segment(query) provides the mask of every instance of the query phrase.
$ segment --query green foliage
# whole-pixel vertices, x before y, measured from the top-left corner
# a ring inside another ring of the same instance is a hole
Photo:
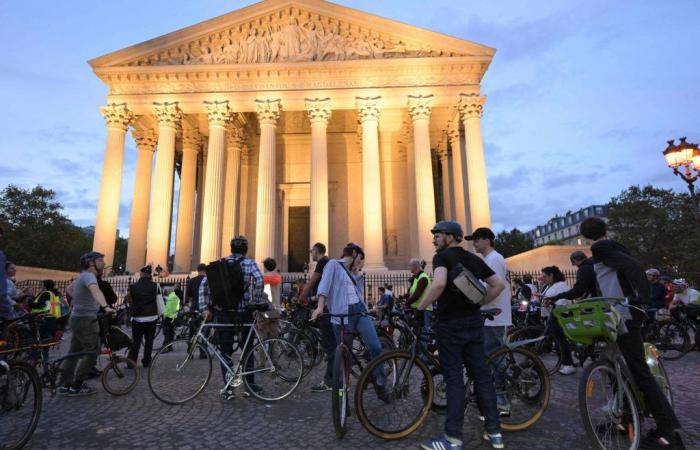
[[[30,190],[23,189],[12,184],[0,191],[0,220],[4,225],[5,234],[0,240],[0,247],[6,254],[9,261],[17,264],[63,270],[77,270],[80,256],[92,247],[92,238],[87,236],[64,215],[60,203],[56,201],[54,191],[37,186]]]
[[[615,239],[628,248],[637,259],[646,267],[652,267],[673,272],[697,271],[698,254],[700,254],[700,228],[695,220],[692,212],[693,204],[688,194],[681,194],[648,185],[644,187],[632,186],[611,200],[608,225]]]
[[[495,249],[505,258],[530,250],[534,248],[534,240],[528,235],[515,228],[511,229],[513,230],[500,232],[496,237],[495,242]]]

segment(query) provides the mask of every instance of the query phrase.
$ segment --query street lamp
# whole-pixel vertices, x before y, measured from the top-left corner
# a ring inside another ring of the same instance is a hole
[[[700,222],[700,196],[696,195],[694,183],[700,176],[700,150],[697,144],[690,143],[686,141],[687,137],[681,137],[678,145],[675,145],[675,140],[668,140],[668,146],[663,152],[668,167],[672,169],[674,174],[681,177],[687,183],[691,199],[694,205],[693,213],[697,221]]]

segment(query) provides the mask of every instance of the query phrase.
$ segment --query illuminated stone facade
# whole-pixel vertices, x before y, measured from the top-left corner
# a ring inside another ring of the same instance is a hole
[[[433,253],[429,228],[438,218],[456,218],[467,228],[491,225],[481,130],[481,115],[485,99],[480,95],[480,82],[495,52],[492,48],[399,23],[321,0],[268,0],[90,61],[93,71],[110,87],[106,105],[102,110],[107,122],[107,143],[96,225],[94,248],[105,253],[108,265],[113,260],[125,139],[130,129],[139,153],[131,219],[127,270],[134,271],[146,263],[165,265],[172,242],[175,248],[174,272],[188,272],[201,261],[208,262],[226,254],[229,240],[238,233],[249,237],[250,252],[260,263],[267,255],[276,258],[282,271],[300,270],[311,243],[323,240],[333,256],[350,240],[365,246],[367,270],[403,269],[409,257],[417,256],[430,261]],[[180,200],[173,215],[173,198]],[[172,189],[178,178],[180,189]]]

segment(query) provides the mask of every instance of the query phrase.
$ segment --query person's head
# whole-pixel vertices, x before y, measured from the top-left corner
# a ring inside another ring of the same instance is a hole
[[[689,286],[686,280],[682,278],[678,278],[680,279],[674,279],[672,283],[673,285],[673,289],[675,293],[681,293],[685,292],[688,288]]]
[[[433,244],[438,251],[451,246],[458,246],[463,238],[463,232],[460,224],[454,221],[440,221],[435,224],[431,231],[433,238]]]
[[[146,265],[140,269],[140,277],[151,277],[152,275],[153,270],[151,265]]]
[[[386,291],[387,290],[383,287],[379,287],[378,290],[380,295],[384,295]]]
[[[393,287],[392,285],[387,283],[386,285],[385,283],[385,286],[386,290],[393,291]]]
[[[523,285],[523,280],[520,278],[514,278],[513,282],[519,287],[522,287]]]
[[[606,222],[602,219],[598,217],[590,217],[585,219],[584,219],[580,226],[580,232],[583,237],[595,241],[599,240],[605,237],[607,232],[607,226]]]
[[[661,275],[660,277],[660,281],[665,284],[673,283],[672,282],[672,277],[671,277],[667,275]]]
[[[231,252],[234,254],[246,255],[248,251],[248,241],[246,237],[241,235],[238,235],[232,239],[230,244]]]
[[[481,227],[476,229],[471,235],[466,237],[465,239],[472,242],[475,250],[479,253],[485,255],[489,253],[494,247],[495,235],[491,229],[485,227]]]
[[[11,278],[15,276],[16,274],[16,267],[14,263],[10,262],[6,262],[5,267],[6,276]]]
[[[180,282],[176,282],[174,286],[174,290],[181,290],[181,284]]]
[[[346,245],[343,249],[342,258],[350,270],[359,270],[363,267],[365,255],[363,250],[360,246],[356,244],[351,242]]]
[[[197,269],[198,275],[202,275],[202,276],[206,274],[206,264],[202,263],[200,263],[199,265],[198,263]]]
[[[531,275],[524,275],[523,278],[523,282],[526,284],[532,284],[533,280]]]
[[[654,283],[658,282],[661,274],[660,274],[659,270],[658,270],[654,268],[650,268],[645,271],[646,277],[647,275],[647,279],[650,283]]]
[[[565,282],[565,276],[557,266],[547,266],[542,269],[542,272],[545,283],[549,285],[558,282]]]
[[[90,271],[99,276],[101,276],[103,272],[105,266],[104,259],[104,255],[100,253],[95,251],[91,251],[81,256],[80,261],[81,271]]]
[[[43,280],[42,284],[43,284],[44,289],[50,291],[54,291],[55,289],[55,282],[52,280],[50,280],[46,279],[48,280]]]
[[[581,251],[573,251],[570,256],[570,260],[572,265],[578,267],[587,259],[587,257],[585,253]]]
[[[409,261],[408,268],[409,270],[414,276],[422,271],[421,261],[417,258],[413,258]]]
[[[277,266],[276,261],[272,258],[268,257],[263,261],[263,265],[266,271],[270,272],[274,271]]]
[[[324,256],[325,256],[327,250],[325,245],[324,244],[320,242],[316,242],[312,247],[310,250],[311,259],[314,261],[318,261]]]

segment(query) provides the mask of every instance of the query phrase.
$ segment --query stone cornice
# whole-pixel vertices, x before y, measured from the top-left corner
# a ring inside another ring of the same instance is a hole
[[[158,123],[159,127],[168,127],[176,129],[179,129],[181,116],[182,115],[177,102],[166,102],[162,103],[154,102],[154,114]]]
[[[100,108],[106,122],[107,128],[116,128],[125,132],[134,119],[134,115],[128,108],[126,103],[116,104],[118,103],[111,103]]]
[[[408,101],[408,109],[410,117],[413,121],[420,120],[429,120],[430,116],[433,99],[432,95],[423,96],[422,94],[417,96],[409,96]]]
[[[258,119],[261,124],[272,125],[276,125],[281,113],[281,102],[279,99],[273,100],[268,99],[266,100],[256,100],[256,111]]]
[[[358,119],[360,123],[367,121],[378,121],[379,117],[379,109],[380,101],[381,97],[366,97],[362,98],[358,97],[357,100],[357,109]]]
[[[332,113],[330,98],[320,99],[316,98],[314,99],[305,99],[306,109],[311,123],[321,123],[327,125]]]
[[[475,94],[461,94],[460,98],[459,107],[460,115],[462,120],[465,120],[469,118],[480,118],[483,113],[483,106],[486,100],[485,97]]]
[[[232,114],[228,101],[204,101],[205,111],[207,115],[210,126],[213,125],[223,127],[228,123],[231,118]]]
[[[132,135],[136,143],[139,150],[147,150],[154,151],[157,143],[157,135],[155,131],[151,129],[141,129],[132,131]]]

